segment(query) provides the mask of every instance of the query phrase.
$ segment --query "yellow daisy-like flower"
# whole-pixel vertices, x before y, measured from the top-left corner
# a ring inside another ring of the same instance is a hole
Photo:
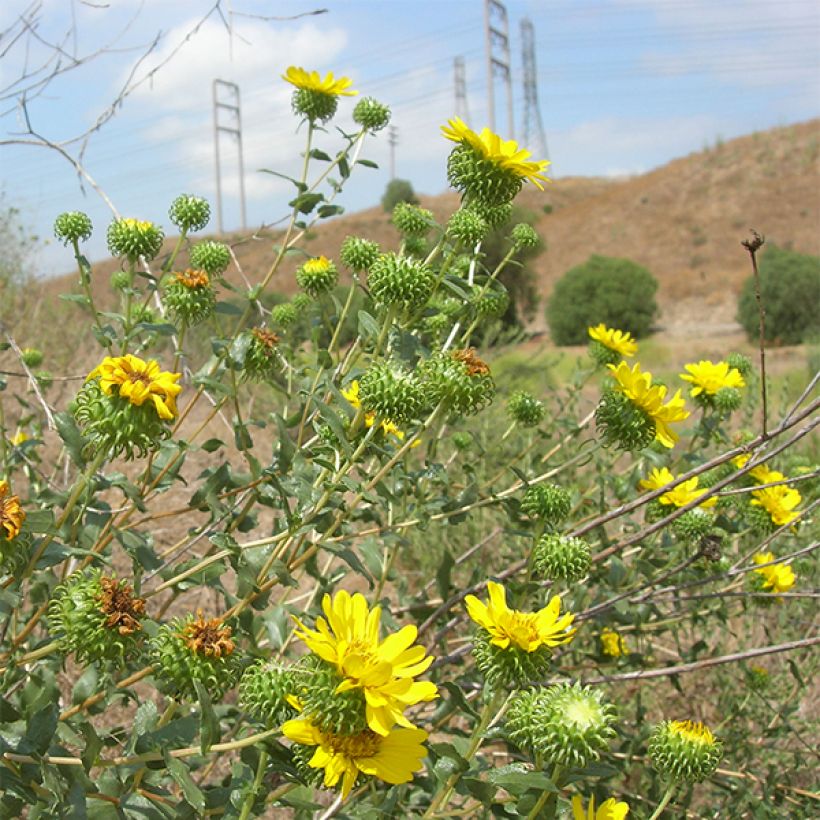
[[[466,596],[465,602],[468,613],[473,620],[488,632],[491,637],[490,643],[502,649],[508,649],[512,644],[529,653],[533,652],[542,646],[553,647],[568,643],[574,636],[576,630],[569,628],[575,618],[574,614],[566,613],[559,618],[561,600],[559,595],[553,596],[546,607],[537,612],[528,613],[510,609],[506,604],[506,589],[498,583],[487,581],[489,600],[486,604],[473,595]]]
[[[347,77],[335,78],[333,72],[328,72],[323,80],[317,71],[309,72],[300,67],[290,66],[282,77],[297,88],[319,92],[331,96],[355,96],[359,92],[349,89],[353,81]]]
[[[762,585],[764,590],[768,590],[774,593],[788,592],[794,585],[796,577],[791,567],[780,563],[771,563],[776,559],[772,552],[757,553],[753,559],[756,564],[769,564],[753,571],[762,576],[764,580]]]
[[[588,334],[592,339],[597,341],[625,358],[629,358],[635,356],[638,349],[637,342],[632,338],[631,333],[613,329],[607,328],[603,322],[597,326],[588,328]]]
[[[572,800],[573,820],[623,820],[627,817],[629,810],[628,804],[622,801],[616,801],[615,798],[610,798],[603,802],[599,808],[595,811],[595,799],[593,795],[590,799],[589,805],[586,811],[584,809],[582,796],[575,794]]]
[[[25,511],[21,508],[19,497],[15,495],[9,495],[10,489],[8,482],[4,480],[0,480],[0,531],[4,531],[6,540],[11,541],[19,534],[26,517]]]
[[[602,630],[600,637],[603,654],[612,657],[620,657],[629,654],[629,650],[624,639],[616,630],[607,627]]]
[[[171,420],[177,415],[176,398],[183,388],[175,382],[181,378],[181,374],[161,371],[158,363],[154,360],[145,361],[130,354],[118,357],[106,357],[101,364],[89,373],[86,381],[98,378],[101,389],[107,395],[111,395],[116,386],[118,395],[136,406],[142,406],[146,400],[152,401],[159,417],[164,420]]]
[[[753,478],[755,482],[762,484],[773,483],[785,480],[785,475],[778,471],[769,469],[764,463],[753,468],[749,471],[748,475]]]
[[[700,721],[696,722],[689,720],[684,721],[671,721],[669,724],[669,731],[681,737],[688,742],[706,746],[712,746],[716,743],[716,739],[710,729]]]
[[[767,487],[752,491],[752,499],[750,503],[755,506],[759,506],[765,509],[769,514],[773,523],[779,527],[790,523],[799,516],[794,510],[803,501],[800,493],[795,489],[786,485],[777,485],[779,486]]]
[[[688,372],[680,374],[680,378],[695,385],[689,393],[693,398],[703,393],[713,397],[721,388],[740,388],[745,386],[745,382],[740,372],[735,368],[731,368],[727,362],[723,361],[715,363],[705,359],[697,363],[686,364],[684,369]]]
[[[659,503],[669,506],[683,507],[705,494],[703,490],[698,493],[699,478],[696,476],[683,482],[659,497]],[[653,490],[660,489],[675,480],[675,476],[666,467],[658,469],[653,469],[648,478],[640,480],[639,485],[642,489]],[[716,506],[717,498],[713,496],[705,500],[700,506],[706,508]]]
[[[297,718],[283,723],[282,734],[293,741],[302,745],[318,747],[309,763],[310,767],[324,769],[324,787],[332,788],[341,780],[342,797],[346,798],[354,786],[360,773],[374,777],[391,784],[399,784],[411,781],[414,773],[423,769],[422,761],[426,753],[424,743],[429,735],[423,730],[415,728],[397,728],[384,735],[367,730],[356,735],[346,736],[323,732],[307,719]]]
[[[685,403],[679,390],[664,404],[668,388],[663,385],[653,385],[651,373],[641,371],[640,364],[636,363],[631,369],[624,361],[616,365],[608,365],[616,380],[618,389],[640,409],[654,421],[656,429],[655,438],[665,447],[672,448],[679,437],[668,425],[685,420],[691,414],[685,408]]]
[[[538,188],[544,190],[541,181],[550,181],[543,173],[550,163],[546,160],[530,161],[531,152],[520,148],[515,140],[505,140],[485,127],[479,134],[473,131],[459,118],[457,117],[448,121],[447,125],[441,127],[443,135],[448,139],[456,143],[469,145],[482,159],[488,160],[501,169],[511,172],[520,179],[533,182]]]
[[[383,640],[379,638],[381,607],[370,609],[364,596],[358,593],[352,596],[347,591],[340,591],[334,597],[324,596],[322,607],[326,617],[318,617],[315,630],[311,630],[296,618],[299,628],[296,634],[316,655],[334,666],[343,680],[336,692],[342,692],[358,688],[362,689],[366,703],[366,716],[368,727],[379,735],[386,736],[395,723],[410,729],[413,725],[403,715],[405,709],[422,701],[430,701],[438,696],[437,685],[428,681],[413,681],[414,677],[426,671],[433,660],[422,645],[413,645],[418,632],[414,625],[408,625]]]
[[[22,430],[18,430],[10,440],[13,446],[18,447],[26,441],[29,440],[29,436]]]

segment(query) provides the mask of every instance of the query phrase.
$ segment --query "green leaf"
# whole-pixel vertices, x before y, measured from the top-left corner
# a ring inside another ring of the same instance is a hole
[[[72,415],[68,411],[55,414],[54,418],[58,433],[63,441],[74,463],[82,467],[85,465],[85,459],[83,458],[82,451],[85,445],[85,441]]]
[[[368,168],[378,169],[378,164],[372,160],[364,159],[359,159],[356,164],[358,164]]]
[[[309,156],[314,159],[328,162],[332,161],[331,157],[327,154],[319,149],[315,148],[310,151]]]
[[[194,684],[197,694],[200,706],[200,746],[202,754],[206,754],[210,747],[220,739],[220,730],[219,721],[214,711],[210,697],[206,689],[199,680],[194,680]]]
[[[294,208],[299,212],[305,214],[310,214],[318,204],[324,200],[324,195],[320,193],[310,193],[306,192],[301,194],[287,204]]]
[[[184,797],[188,804],[197,811],[200,815],[204,814],[205,808],[205,797],[203,793],[195,783],[187,767],[181,760],[171,757],[168,748],[163,751],[163,756],[167,768],[171,776],[181,789]]]
[[[358,332],[363,340],[374,339],[378,337],[380,330],[378,323],[375,318],[364,310],[358,311]]]
[[[215,307],[215,313],[222,315],[234,316],[238,316],[242,315],[243,311],[241,308],[232,302],[224,301],[218,301]]]
[[[326,204],[321,206],[320,206],[317,213],[320,218],[326,218],[344,213],[345,209],[342,205]]]
[[[93,726],[89,722],[85,722],[79,727],[85,740],[85,747],[82,752],[81,757],[85,771],[89,773],[91,768],[95,765],[99,755],[99,753],[103,746],[103,742],[97,734]]]
[[[206,452],[210,453],[214,452],[220,448],[225,446],[224,442],[216,438],[211,438],[206,441],[201,445],[201,449]]]
[[[445,600],[447,599],[450,586],[451,572],[454,565],[454,560],[450,552],[445,550],[438,568],[436,574],[437,589],[441,598]]]
[[[29,719],[22,745],[36,754],[46,754],[56,730],[59,717],[59,706],[55,703],[50,703],[38,711]]]
[[[558,792],[557,787],[546,774],[528,769],[521,764],[511,764],[511,765],[492,770],[487,773],[487,780],[494,785],[504,789],[515,795],[519,795],[531,789],[537,789],[543,791]]]
[[[302,182],[284,174],[271,169],[261,168],[259,172],[273,175],[291,182],[297,189],[300,193],[305,191],[308,187],[306,183]]]

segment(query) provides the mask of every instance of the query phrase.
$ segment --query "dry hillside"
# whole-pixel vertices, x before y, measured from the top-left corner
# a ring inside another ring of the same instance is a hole
[[[766,235],[769,241],[805,252],[820,254],[820,119],[738,138],[674,161],[649,173],[626,179],[565,178],[554,181],[544,193],[531,188],[520,195],[518,202],[538,215],[537,229],[549,247],[534,263],[543,297],[547,296],[559,275],[594,253],[630,258],[648,267],[660,282],[659,299],[662,309],[662,323],[668,334],[679,335],[696,326],[704,333],[728,330],[733,324],[736,294],[749,269],[748,256],[739,244],[752,226]],[[382,208],[376,207],[321,223],[308,233],[304,245],[309,254],[335,256],[344,237],[352,233],[377,240],[385,248],[395,247],[399,239]],[[247,280],[254,282],[264,275],[273,257],[274,234],[260,234],[251,238],[229,237]],[[422,197],[422,203],[443,218],[458,204],[454,193]],[[272,287],[284,293],[292,293],[296,286],[291,272],[301,257],[292,257],[280,272]],[[113,259],[95,265],[97,289],[104,303],[107,299],[108,275],[118,265]],[[65,292],[73,283],[73,276],[46,283],[47,291]],[[541,311],[535,329],[543,328]]]

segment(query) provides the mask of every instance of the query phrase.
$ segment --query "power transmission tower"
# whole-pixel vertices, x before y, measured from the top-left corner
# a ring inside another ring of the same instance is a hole
[[[454,60],[455,116],[460,118],[469,125],[469,116],[467,95],[466,88],[466,70],[464,56],[456,56]]]
[[[501,78],[505,86],[507,101],[508,139],[514,139],[513,99],[512,93],[510,47],[508,17],[505,5],[499,0],[485,0],[485,10],[484,8],[487,67],[487,95],[489,124],[492,131],[496,131],[495,122],[495,102],[494,85],[496,75]]]
[[[390,148],[390,180],[395,179],[395,148],[398,142],[397,127],[390,125],[388,132],[388,141]]]
[[[219,79],[214,79],[212,85],[214,138],[216,183],[217,215],[218,232],[224,233],[223,216],[221,156],[220,147],[220,133],[227,133],[236,138],[238,150],[238,161],[241,219],[242,230],[246,229],[246,207],[240,99],[240,92],[237,84]]]
[[[521,22],[522,51],[524,98],[523,141],[524,146],[532,146],[538,158],[548,158],[547,141],[541,117],[538,101],[538,86],[535,49],[535,36],[533,23],[525,17]]]

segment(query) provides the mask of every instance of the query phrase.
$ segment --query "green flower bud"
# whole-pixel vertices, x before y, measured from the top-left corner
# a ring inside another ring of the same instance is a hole
[[[454,147],[448,159],[447,166],[448,180],[451,186],[462,193],[466,201],[491,207],[500,206],[510,203],[520,191],[523,186],[523,179],[511,170],[503,168],[491,160],[484,158],[469,145],[459,144]]]
[[[359,398],[365,411],[374,413],[378,419],[391,421],[399,425],[411,422],[419,417],[427,404],[422,385],[414,376],[397,363],[389,362],[381,362],[373,365],[364,373],[359,383]]]
[[[713,398],[715,409],[723,416],[727,416],[739,408],[742,402],[742,392],[736,388],[728,387],[723,387],[718,390]]]
[[[749,378],[753,372],[753,365],[751,360],[746,356],[737,352],[733,352],[728,355],[726,359],[730,369],[733,368],[739,371],[744,380]]]
[[[34,374],[39,387],[46,389],[50,387],[53,383],[53,375],[49,371],[41,370]]]
[[[211,278],[221,276],[230,264],[231,260],[230,250],[224,243],[213,241],[203,241],[195,244],[191,249],[189,256],[190,268],[206,271]]]
[[[491,376],[489,367],[475,355],[474,348],[435,354],[417,366],[418,374],[431,407],[441,403],[453,415],[473,415],[492,402],[495,392],[495,386]]]
[[[468,277],[471,264],[471,257],[466,254],[461,254],[455,258],[451,264],[449,272],[454,276],[466,279]]]
[[[107,232],[107,241],[109,252],[114,256],[126,258],[135,263],[141,255],[148,262],[157,256],[160,250],[164,239],[164,234],[161,228],[148,221],[142,221],[131,218],[114,220],[109,226]]]
[[[419,308],[426,303],[432,292],[436,278],[427,266],[418,261],[399,256],[393,252],[380,255],[369,269],[368,284],[373,298],[379,303],[385,305],[395,305],[411,310]]]
[[[486,317],[501,317],[507,310],[510,303],[509,295],[503,285],[496,281],[487,289],[478,285],[473,286],[470,299],[470,304],[479,316]]]
[[[294,113],[305,117],[311,121],[327,122],[335,115],[338,104],[337,96],[312,89],[298,88],[293,93],[291,102]]]
[[[155,324],[157,320],[156,314],[153,309],[146,305],[141,304],[137,304],[132,306],[130,313],[130,320],[133,326],[134,325],[142,323],[147,324]]]
[[[273,661],[260,661],[245,670],[239,684],[239,702],[242,708],[268,728],[277,728],[298,713],[286,699],[294,694],[294,680],[290,671]]]
[[[486,631],[481,630],[474,636],[473,655],[477,667],[488,686],[494,690],[509,688],[525,688],[533,686],[549,672],[552,660],[552,650],[543,643],[531,652],[513,644],[504,649],[491,643],[491,638]]]
[[[372,97],[365,97],[360,100],[354,108],[353,115],[354,122],[373,132],[377,132],[387,126],[390,120],[390,111],[389,107],[380,103]]]
[[[182,194],[175,199],[169,208],[169,216],[171,220],[179,229],[187,232],[200,230],[208,224],[210,217],[210,206],[206,199],[188,194]]]
[[[530,249],[538,247],[540,243],[540,239],[537,233],[533,227],[526,223],[520,223],[515,225],[512,231],[511,239],[516,250]]]
[[[513,743],[542,758],[545,764],[581,768],[598,759],[616,733],[612,727],[615,717],[614,707],[604,702],[602,693],[576,683],[523,691],[513,696],[505,717],[505,732]]]
[[[281,369],[281,355],[278,350],[279,337],[274,333],[263,328],[254,328],[250,333],[250,342],[245,356],[244,365],[245,372],[250,379],[261,382],[271,380]]]
[[[313,304],[313,300],[307,293],[297,293],[291,298],[291,303],[300,315]]]
[[[746,671],[747,680],[751,689],[757,692],[762,692],[769,688],[771,681],[770,673],[764,667],[758,666],[751,666]]]
[[[544,417],[546,412],[544,404],[529,393],[525,391],[516,391],[510,396],[507,406],[509,416],[516,423],[526,427],[534,427],[540,424]]]
[[[366,239],[354,236],[347,236],[340,247],[340,259],[345,266],[356,272],[363,272],[369,269],[379,256],[379,247],[377,243]]]
[[[595,413],[596,424],[606,446],[615,446],[627,451],[634,452],[649,446],[655,439],[656,428],[654,420],[631,401],[628,397],[616,390],[608,389],[604,393]]]
[[[530,517],[543,522],[551,526],[556,526],[563,522],[569,514],[571,507],[571,498],[568,491],[556,484],[537,484],[527,488],[521,502],[521,512]]]
[[[320,256],[308,260],[296,270],[296,278],[298,285],[313,298],[317,298],[333,289],[338,281],[338,272],[333,262],[324,256]]]
[[[452,442],[456,449],[461,450],[466,450],[473,444],[473,437],[469,432],[463,431],[457,431],[452,436]]]
[[[497,205],[490,205],[480,202],[471,203],[468,207],[480,214],[491,228],[499,227],[509,222],[512,214],[512,205],[508,203]]]
[[[672,524],[673,533],[681,540],[697,543],[712,530],[715,522],[715,517],[710,511],[699,508],[688,511],[674,520]]]
[[[240,658],[231,635],[231,627],[225,626],[219,618],[205,620],[200,610],[195,618],[190,614],[184,618],[176,618],[171,623],[161,626],[149,644],[156,677],[162,690],[178,700],[196,700],[198,696],[194,682],[199,680],[213,700],[219,700],[225,692],[234,686],[239,676],[240,668]]]
[[[544,534],[534,548],[532,559],[533,570],[539,575],[553,581],[561,580],[569,582],[579,580],[587,574],[591,565],[591,551],[587,542],[579,538],[549,534]]]
[[[60,214],[55,221],[54,227],[54,231],[56,238],[62,241],[64,245],[75,242],[84,241],[89,239],[92,233],[93,228],[91,220],[85,213],[78,211],[72,211]]]
[[[743,510],[744,516],[748,525],[756,535],[764,536],[773,533],[777,527],[774,523],[768,511],[761,506],[752,505],[746,501]]]
[[[189,326],[197,325],[208,318],[214,313],[216,304],[216,296],[210,282],[208,274],[203,270],[189,269],[185,271],[177,273],[165,284],[162,299],[164,305],[171,315],[178,321],[183,322]]]
[[[441,343],[444,336],[452,325],[451,319],[444,313],[440,312],[424,318],[424,327],[433,337],[437,343]]]
[[[645,519],[647,523],[654,523],[664,518],[669,515],[673,508],[669,505],[664,504],[657,498],[647,504],[645,508]]]
[[[617,365],[622,359],[622,355],[617,351],[607,346],[595,339],[591,339],[588,346],[588,351],[590,356],[599,366],[604,367],[609,364]]]
[[[447,235],[453,239],[458,240],[470,247],[474,247],[477,243],[485,237],[489,229],[487,222],[479,213],[474,210],[461,208],[453,213],[447,224]]]
[[[664,721],[656,727],[649,742],[648,750],[653,767],[665,778],[672,781],[689,783],[700,782],[712,775],[719,764],[723,753],[722,744],[703,723],[688,721]]]
[[[104,660],[123,662],[135,653],[143,637],[141,621],[145,616],[145,601],[133,596],[131,585],[126,581],[102,575],[98,568],[72,575],[62,584],[56,588],[49,606],[48,620],[51,634],[58,641],[61,651],[74,654],[78,663],[91,663]]]
[[[407,202],[398,202],[393,209],[391,220],[398,230],[407,237],[416,236],[425,236],[435,224],[432,212],[428,210]]]
[[[44,359],[44,354],[37,348],[27,347],[21,350],[22,355],[21,357],[26,366],[30,368],[35,368],[40,366]]]
[[[132,276],[130,272],[122,270],[117,270],[112,273],[110,279],[110,284],[113,289],[122,291],[132,286]]]
[[[412,257],[420,259],[426,256],[428,248],[426,240],[420,236],[407,236],[404,240],[403,246],[405,256]]]
[[[273,324],[285,328],[294,324],[299,319],[299,313],[294,305],[288,301],[274,306],[271,311],[271,320]]]

